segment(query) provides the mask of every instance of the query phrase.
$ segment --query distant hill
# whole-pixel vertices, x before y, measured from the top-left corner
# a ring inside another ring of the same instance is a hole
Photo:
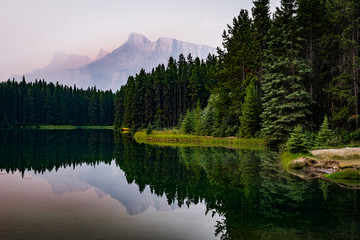
[[[45,67],[26,74],[27,81],[33,81],[36,79],[45,79],[46,81],[57,82],[71,86],[75,84],[79,87],[85,88],[96,85],[97,89],[107,90],[111,89],[115,91],[125,84],[129,75],[134,75],[139,72],[142,67],[147,71],[151,71],[151,69],[162,63],[166,64],[168,60],[172,55],[176,60],[181,53],[186,57],[190,52],[194,58],[198,57],[205,60],[209,53],[216,54],[216,49],[208,46],[189,43],[169,38],[160,38],[154,43],[141,34],[131,33],[126,42],[118,48],[109,53],[101,49],[95,61],[86,56],[70,55],[61,52],[54,55],[54,58],[50,64]]]

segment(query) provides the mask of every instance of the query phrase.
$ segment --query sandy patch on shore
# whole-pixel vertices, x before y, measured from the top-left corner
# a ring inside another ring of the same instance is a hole
[[[352,160],[359,159],[360,161],[360,147],[346,147],[348,148],[332,149],[328,149],[314,150],[310,152],[315,156],[321,159],[326,159],[331,158],[334,160]]]

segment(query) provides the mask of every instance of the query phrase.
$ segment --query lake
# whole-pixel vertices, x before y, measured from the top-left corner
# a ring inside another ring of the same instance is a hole
[[[0,134],[0,240],[19,239],[202,239],[360,239],[360,200],[359,190],[343,188],[322,179],[303,180],[282,170],[279,164],[279,154],[268,151],[197,147],[162,147],[138,144],[127,138],[123,138],[109,130],[2,130]]]

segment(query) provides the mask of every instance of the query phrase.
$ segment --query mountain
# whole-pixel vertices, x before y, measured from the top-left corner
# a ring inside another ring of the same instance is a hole
[[[98,164],[95,169],[93,166],[87,165],[77,166],[75,171],[71,168],[60,168],[57,170],[57,174],[50,172],[45,172],[40,177],[48,182],[54,194],[61,195],[68,193],[84,192],[94,187],[99,199],[103,197],[108,196],[116,200],[126,207],[127,213],[130,215],[135,215],[140,214],[145,211],[150,207],[154,207],[158,211],[170,211],[179,207],[174,203],[169,206],[166,196],[158,196],[150,190],[150,187],[147,187],[140,192],[139,187],[136,183],[128,183],[124,172],[113,162],[109,165],[102,163]]]
[[[54,54],[54,59],[49,65],[42,69],[26,74],[27,81],[32,81],[36,79],[44,79],[47,81],[57,82],[71,86],[75,84],[79,87],[85,88],[95,86],[99,89],[106,90],[112,89],[114,91],[118,90],[121,86],[125,84],[129,76],[138,73],[143,68],[148,71],[160,64],[166,64],[168,60],[171,56],[177,59],[181,53],[186,57],[190,52],[194,58],[198,57],[205,60],[209,53],[214,55],[217,49],[203,45],[198,45],[169,38],[160,38],[154,43],[141,34],[131,33],[126,42],[118,48],[109,53],[101,49],[95,61],[84,56],[82,57],[75,55],[67,55],[63,53]]]
[[[43,79],[54,82],[58,81],[59,83],[68,84],[72,85],[73,83],[68,79],[73,78],[72,73],[76,73],[76,70],[94,61],[88,57],[74,54],[67,54],[63,52],[59,52],[54,55],[52,61],[46,66],[44,68],[35,70],[26,74],[25,73],[27,81],[32,81],[36,79]],[[17,75],[15,78],[19,78]],[[63,77],[67,77],[66,79]]]
[[[59,52],[55,54],[54,54],[52,62],[41,70],[44,72],[56,71],[60,70],[73,69],[79,68],[86,65],[93,61],[93,60],[86,56],[82,56],[73,54],[69,55],[63,52]]]
[[[98,60],[102,58],[108,54],[110,53],[104,50],[105,49],[100,49],[95,59],[96,60]]]

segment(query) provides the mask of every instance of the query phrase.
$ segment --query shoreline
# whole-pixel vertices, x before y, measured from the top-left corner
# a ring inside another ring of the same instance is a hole
[[[207,136],[200,136],[196,135],[182,134],[178,131],[174,130],[162,130],[160,131],[154,131],[150,134],[146,134],[145,131],[140,131],[135,133],[134,137],[137,142],[141,143],[164,146],[187,146],[210,147],[225,147],[229,148],[250,149],[266,149],[266,144],[263,139],[251,138],[249,139],[233,137],[226,137],[226,138]]]
[[[84,126],[66,125],[37,125],[39,126],[33,125],[29,125],[31,126],[20,126],[4,128],[0,128],[2,130],[8,130],[25,129],[44,130],[65,130],[84,129],[92,129],[97,130],[95,129],[102,130],[100,129],[109,130],[114,130],[114,126]]]
[[[343,187],[360,189],[360,147],[346,147],[336,149],[332,148],[326,149],[313,150],[308,154],[283,154],[282,159],[283,166],[291,173],[301,178],[306,179],[322,178],[332,182],[334,182]]]

